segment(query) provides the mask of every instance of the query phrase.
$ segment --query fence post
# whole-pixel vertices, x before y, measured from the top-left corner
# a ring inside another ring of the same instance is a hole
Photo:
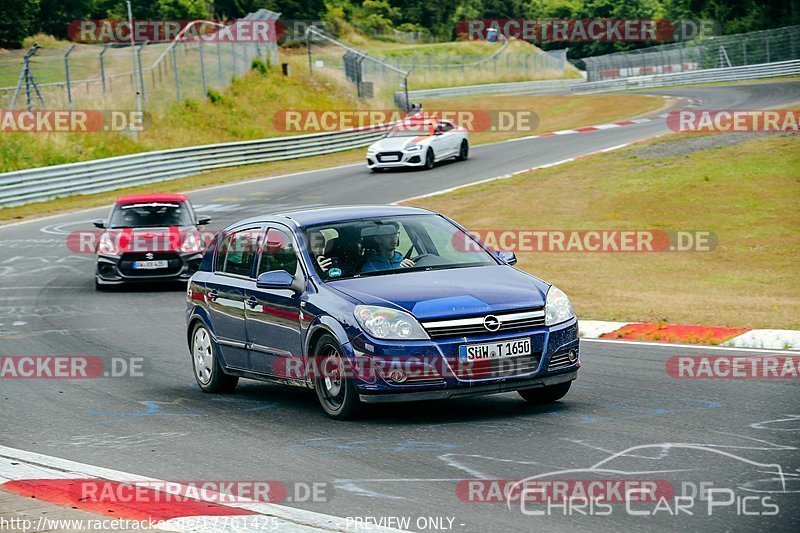
[[[147,45],[148,41],[144,41],[138,48],[136,51],[139,74],[140,88],[142,97],[142,101],[146,103],[147,100],[143,75],[141,55],[143,48]]]
[[[199,53],[199,58],[201,74],[201,78],[203,93],[204,98],[208,93],[206,82],[205,68],[204,63],[204,54],[203,50],[204,46],[202,42],[198,43]]]
[[[67,92],[68,102],[71,107],[72,104],[72,98],[71,83],[69,65],[69,56],[76,47],[77,46],[73,44],[67,51],[64,56],[65,69],[66,79],[66,86]]]
[[[768,33],[765,37],[766,53],[766,62],[769,63],[771,62],[770,57],[770,41]]]
[[[176,54],[176,50],[177,44],[172,45],[171,53],[172,57],[174,78],[176,90],[177,101],[181,101],[181,93],[179,76],[177,60]]]
[[[100,69],[101,80],[102,86],[102,92],[104,96],[106,93],[106,83],[104,63],[104,55],[107,51],[111,43],[107,43],[103,45],[103,48],[99,55]]]
[[[747,54],[747,39],[742,39],[742,44],[743,64],[744,66],[748,65]]]
[[[237,43],[232,41],[231,46],[232,55],[233,63],[233,68],[234,76],[238,75],[237,58],[236,49]]]
[[[218,79],[221,85],[223,83],[223,74],[221,58],[221,47],[219,37],[216,40],[217,61]]]

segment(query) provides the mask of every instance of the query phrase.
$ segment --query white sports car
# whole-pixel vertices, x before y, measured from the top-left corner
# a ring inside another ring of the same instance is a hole
[[[436,162],[455,157],[459,161],[467,160],[469,153],[468,132],[451,122],[443,120],[426,120],[423,124],[410,118],[406,120],[392,128],[386,137],[369,146],[366,158],[368,167],[373,171],[392,168],[411,167],[421,167],[432,170]]]

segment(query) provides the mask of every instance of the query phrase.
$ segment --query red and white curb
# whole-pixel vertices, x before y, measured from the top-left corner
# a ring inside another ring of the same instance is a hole
[[[737,328],[655,323],[620,322],[585,320],[579,320],[579,333],[581,338],[592,339],[649,341],[671,343],[710,344],[726,347],[779,350],[800,350],[800,330],[790,330]]]
[[[647,117],[597,125],[583,127],[572,129],[561,130],[537,135],[525,138],[531,138],[555,136],[568,135],[610,129],[649,122],[667,118],[668,114],[664,113],[664,114],[655,115],[651,117]]]
[[[154,490],[169,486],[174,490],[176,484],[123,472],[8,447],[0,446],[0,489],[53,504],[88,512],[119,520],[141,521],[154,520],[156,530],[201,533],[225,533],[257,531],[317,532],[322,531],[352,532],[354,525],[343,518],[271,503],[252,501],[237,497],[235,503],[215,503],[226,500],[226,495],[206,490],[198,491],[182,485],[181,493],[198,493],[198,499],[163,498],[165,502],[151,501],[138,503],[134,501],[100,502],[81,496],[76,486],[93,480],[122,484],[146,484]],[[396,532],[400,530],[370,525],[369,531]],[[53,520],[57,520],[55,513],[51,513]]]

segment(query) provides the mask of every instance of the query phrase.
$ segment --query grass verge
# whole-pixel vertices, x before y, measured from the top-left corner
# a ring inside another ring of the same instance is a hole
[[[709,252],[617,253],[519,253],[519,267],[558,285],[570,295],[579,316],[586,319],[659,322],[739,327],[800,329],[800,248],[797,243],[797,229],[800,225],[800,138],[792,135],[761,135],[734,142],[711,142],[697,150],[698,136],[674,135],[618,151],[412,202],[444,213],[475,229],[593,229],[712,230],[719,244]]]

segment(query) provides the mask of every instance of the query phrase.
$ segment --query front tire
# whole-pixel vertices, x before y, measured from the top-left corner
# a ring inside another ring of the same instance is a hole
[[[210,393],[230,393],[236,388],[239,378],[225,374],[222,370],[216,348],[213,342],[209,331],[203,323],[198,322],[192,331],[190,354],[193,364],[194,375],[198,385],[203,392]]]
[[[314,377],[314,386],[320,405],[329,417],[338,420],[346,420],[354,417],[361,412],[363,405],[359,400],[357,391],[352,381],[348,376],[347,363],[341,347],[333,336],[326,334],[320,338],[315,347],[313,354],[316,365],[314,365],[315,371],[318,375]]]
[[[570,389],[572,381],[566,382],[541,388],[529,389],[517,391],[521,397],[531,404],[544,404],[554,402],[564,397]]]
[[[429,170],[433,169],[435,165],[435,156],[433,150],[430,148],[428,148],[426,153],[425,160],[424,169]]]
[[[469,146],[468,142],[465,138],[461,143],[459,151],[459,155],[456,157],[457,161],[464,161],[468,159],[469,153]]]

